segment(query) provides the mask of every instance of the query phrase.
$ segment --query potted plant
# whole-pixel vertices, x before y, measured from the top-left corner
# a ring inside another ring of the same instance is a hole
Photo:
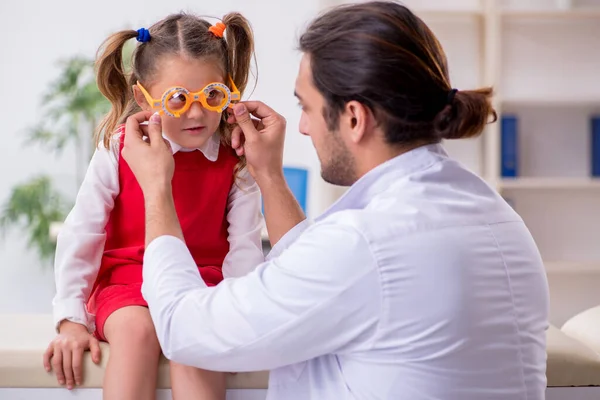
[[[94,129],[102,116],[109,110],[110,104],[98,90],[95,80],[93,60],[85,57],[76,56],[60,62],[61,71],[57,79],[53,81],[43,99],[42,106],[44,112],[42,120],[26,133],[26,144],[36,143],[50,150],[58,157],[67,145],[73,145],[76,153],[75,170],[76,186],[80,185],[88,163],[94,150],[91,144]],[[50,176],[43,174],[39,174],[13,188],[2,208],[0,215],[0,230],[4,233],[13,229],[22,229],[26,231],[29,245],[36,249],[41,261],[48,261],[53,259],[56,245],[55,240],[59,227],[73,203],[57,190]]]

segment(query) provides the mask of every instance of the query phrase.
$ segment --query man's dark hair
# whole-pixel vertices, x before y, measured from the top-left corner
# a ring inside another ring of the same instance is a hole
[[[450,84],[446,56],[438,40],[425,23],[407,8],[394,2],[375,1],[337,7],[325,13],[312,22],[300,39],[300,50],[309,56],[314,84],[325,99],[324,115],[330,130],[335,130],[339,124],[339,117],[347,102],[354,100],[363,104],[372,111],[383,128],[388,143],[401,145],[419,142],[438,142],[442,139],[455,139],[479,136],[491,115],[495,122],[497,115],[491,104],[492,88],[455,91]]]

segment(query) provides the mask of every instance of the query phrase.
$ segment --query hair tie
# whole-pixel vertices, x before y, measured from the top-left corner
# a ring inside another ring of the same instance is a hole
[[[145,28],[141,28],[137,30],[137,34],[138,33],[136,40],[139,42],[144,43],[149,41],[150,39],[150,35],[149,31]]]
[[[226,28],[225,24],[221,22],[219,22],[214,25],[210,27],[209,26],[209,31],[217,37],[219,38],[223,38],[224,31]]]
[[[453,88],[448,92],[447,99],[447,104],[450,105],[453,103],[455,96],[458,91],[458,89]]]

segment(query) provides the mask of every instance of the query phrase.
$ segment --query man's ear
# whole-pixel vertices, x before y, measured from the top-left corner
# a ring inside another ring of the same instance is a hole
[[[363,139],[368,126],[371,115],[370,110],[362,103],[354,100],[347,103],[344,111],[341,116],[341,123],[345,124],[345,131],[350,133],[348,137],[352,142],[357,143]]]
[[[141,109],[145,111],[150,111],[151,107],[148,103],[144,95],[140,89],[137,85],[133,85],[132,87],[134,95],[134,98],[136,102]]]

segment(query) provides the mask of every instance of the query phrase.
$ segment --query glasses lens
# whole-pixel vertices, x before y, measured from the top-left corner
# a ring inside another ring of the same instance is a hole
[[[166,101],[166,106],[168,110],[176,112],[181,110],[185,107],[188,100],[188,94],[186,89],[175,88],[165,95]]]
[[[211,85],[205,89],[204,93],[206,97],[206,102],[210,107],[221,108],[226,104],[228,98],[228,94],[225,88],[217,85]]]

